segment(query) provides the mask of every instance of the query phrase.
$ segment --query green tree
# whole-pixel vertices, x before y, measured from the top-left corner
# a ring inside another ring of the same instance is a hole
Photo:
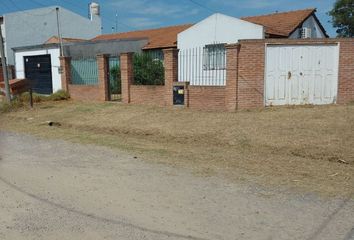
[[[333,27],[337,28],[337,31],[338,37],[354,37],[354,0],[336,0],[333,10],[331,10],[328,14],[332,17],[332,21]]]

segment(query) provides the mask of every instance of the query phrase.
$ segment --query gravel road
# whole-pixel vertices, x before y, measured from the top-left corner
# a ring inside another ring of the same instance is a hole
[[[112,239],[145,239],[158,240],[163,239],[180,240],[189,239],[193,240],[242,239],[268,240],[272,239],[311,240],[319,239],[354,240],[354,199],[330,198],[322,197],[309,193],[303,194],[273,189],[266,189],[243,183],[231,183],[220,177],[199,177],[185,170],[150,163],[127,153],[91,145],[83,145],[57,140],[45,140],[26,135],[4,132],[0,132],[0,239],[7,240],[33,239],[62,240],[83,239],[87,240]]]

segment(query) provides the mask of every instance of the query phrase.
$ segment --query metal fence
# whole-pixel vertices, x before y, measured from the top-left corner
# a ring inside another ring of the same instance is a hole
[[[226,50],[224,44],[215,44],[211,45],[208,45],[204,47],[180,50],[178,56],[178,82],[188,82],[192,85],[209,86],[225,86],[226,82]]]
[[[120,61],[119,57],[110,57],[108,62],[109,64],[109,96],[111,101],[116,101],[121,100],[121,84],[120,65]]]
[[[98,85],[98,69],[97,62],[96,58],[88,58],[84,59],[75,59],[71,60],[71,80],[72,84],[77,85]]]

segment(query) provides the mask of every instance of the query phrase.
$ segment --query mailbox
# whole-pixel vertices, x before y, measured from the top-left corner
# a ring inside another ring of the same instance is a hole
[[[185,87],[186,86],[174,86],[173,89],[173,104],[176,105],[184,105]]]

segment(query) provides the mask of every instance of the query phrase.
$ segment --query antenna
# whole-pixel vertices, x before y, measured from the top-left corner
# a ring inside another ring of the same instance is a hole
[[[115,29],[117,33],[118,31],[118,11],[116,11],[115,18],[115,26],[116,24]]]

